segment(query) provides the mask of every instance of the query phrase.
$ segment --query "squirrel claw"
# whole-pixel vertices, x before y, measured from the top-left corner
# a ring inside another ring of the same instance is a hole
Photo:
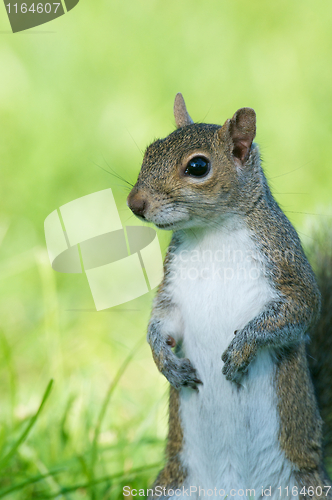
[[[239,383],[242,378],[247,372],[249,366],[257,351],[256,344],[253,340],[249,342],[247,337],[236,330],[237,334],[222,355],[221,358],[224,363],[224,365],[221,372],[225,375],[227,380]]]
[[[199,388],[198,387],[199,384],[203,385],[203,383],[200,379],[196,378],[194,379],[188,383],[186,382],[185,381],[184,386],[188,387],[188,386],[192,388],[193,389],[198,392]]]
[[[189,359],[185,358],[180,358],[182,359],[177,359],[176,365],[173,366],[171,370],[169,370],[167,374],[165,374],[171,384],[178,390],[182,387],[189,387],[195,390],[198,390],[198,385],[203,383],[198,377],[196,370],[192,365]]]
[[[202,382],[200,380],[199,382],[196,378],[195,380],[189,381],[184,383],[183,386],[184,387],[189,387],[194,390],[198,392],[199,391],[198,384]]]
[[[225,364],[228,358],[228,354],[227,351],[226,351],[222,354],[221,359]],[[224,372],[224,367],[223,369],[223,374]]]
[[[240,381],[247,371],[247,366],[239,367],[236,368],[230,364],[228,365],[224,365],[223,369],[222,367],[222,372],[225,376],[228,381],[239,383]]]

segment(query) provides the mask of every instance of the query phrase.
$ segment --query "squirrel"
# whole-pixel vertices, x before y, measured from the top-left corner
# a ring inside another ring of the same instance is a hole
[[[332,382],[332,364],[328,356],[332,341],[332,259],[325,258],[324,247],[316,251],[316,260],[323,271],[316,272],[323,294],[322,298],[314,273],[306,257],[296,231],[273,197],[262,168],[258,146],[253,142],[256,134],[256,114],[252,108],[241,108],[223,126],[192,122],[181,93],[175,97],[174,112],[177,129],[165,138],[154,142],[146,149],[138,179],[127,199],[128,206],[137,217],[162,229],[173,231],[164,264],[164,276],[154,301],[147,337],[157,367],[170,383],[169,428],[166,450],[166,464],[149,492],[150,498],[199,498],[204,495],[213,498],[269,498],[273,499],[332,498],[331,484],[323,460],[323,424],[317,400],[322,404],[321,411],[326,421],[332,417],[328,410],[331,403],[326,385]],[[322,306],[324,315],[319,320]]]

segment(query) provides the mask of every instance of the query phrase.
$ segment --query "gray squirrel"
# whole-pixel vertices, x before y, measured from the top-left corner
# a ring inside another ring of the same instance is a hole
[[[169,430],[166,451],[167,461],[150,492],[150,498],[211,498],[332,499],[331,483],[323,462],[323,424],[317,402],[326,421],[330,418],[332,371],[331,299],[332,293],[331,258],[324,253],[324,245],[316,251],[317,277],[326,293],[321,296],[315,275],[304,253],[297,233],[273,197],[262,169],[258,147],[253,142],[256,132],[256,115],[252,108],[241,108],[222,126],[193,122],[188,113],[182,95],[176,94],[174,112],[177,129],[164,139],[156,141],[147,148],[137,182],[128,196],[127,205],[137,217],[174,233],[164,262],[164,277],[155,299],[148,329],[148,339],[156,365],[170,383]]]

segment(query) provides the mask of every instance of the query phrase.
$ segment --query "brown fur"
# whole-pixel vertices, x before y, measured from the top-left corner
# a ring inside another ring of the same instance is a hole
[[[320,417],[309,372],[304,345],[300,345],[283,352],[279,357],[276,381],[278,400],[278,407],[280,419],[280,444],[288,459],[297,466],[300,471],[317,471],[322,463],[322,451],[321,447],[322,437],[322,421]]]
[[[320,309],[320,295],[314,275],[304,253],[296,231],[273,198],[260,164],[258,148],[251,145],[255,132],[255,112],[244,107],[222,126],[192,123],[184,104],[183,98],[176,96],[175,115],[179,128],[164,139],[155,141],[146,151],[138,180],[128,198],[128,203],[135,213],[160,227],[165,226],[160,214],[167,208],[187,227],[191,227],[198,231],[200,227],[217,225],[220,218],[235,215],[242,218],[266,264],[266,276],[276,291],[279,298],[235,335],[230,345],[222,357],[224,363],[223,372],[230,381],[243,374],[259,348],[268,347],[276,353],[276,388],[280,421],[280,446],[297,471],[299,486],[322,486],[329,483],[323,465],[322,438],[322,424],[309,371],[305,350],[305,335],[314,332]],[[180,459],[183,437],[179,415],[179,393],[171,386],[168,442],[166,452],[168,463],[156,480],[155,485],[180,486],[186,477]],[[152,329],[150,343],[157,367],[167,376],[169,365],[174,370],[170,349],[163,346],[162,335],[158,330],[158,319],[172,312],[172,305],[167,297],[168,263],[173,251],[171,246],[165,262],[165,275],[157,296],[150,324]],[[311,351],[316,359],[323,360],[328,366],[326,373],[332,382],[332,364],[327,349],[332,353],[332,278],[330,278],[329,302],[323,302],[323,311],[329,323],[320,322],[317,332],[318,343],[312,342]],[[194,155],[205,156],[213,167],[212,174],[201,181],[186,175],[186,165]],[[327,408],[331,408],[330,388],[322,378],[320,383],[319,396]],[[181,230],[175,221],[172,243],[176,248]],[[311,364],[317,374],[324,370],[314,360]],[[320,341],[325,338],[326,354],[322,352]],[[159,346],[157,355],[154,351],[154,344]],[[325,410],[324,417],[332,419]],[[332,258],[325,265],[331,266]],[[329,341],[326,333],[331,330]]]
[[[332,496],[330,485],[330,480],[327,475],[325,469],[314,469],[316,470],[306,471],[306,470],[296,473],[300,497],[301,498],[309,498],[314,500],[325,499],[331,500]],[[305,489],[302,494],[300,493],[303,487]],[[304,494],[305,490],[307,494]],[[321,489],[322,493],[320,494]]]
[[[331,461],[332,455],[332,396],[331,392],[332,388],[332,363],[330,358],[332,351],[332,242],[331,221],[326,222],[316,227],[312,234],[313,238],[309,250],[309,258],[313,265],[317,279],[322,298],[322,305],[321,316],[318,324],[315,329],[311,333],[311,340],[307,347],[309,364],[315,388],[319,406],[324,423],[323,427],[324,445],[324,453],[327,461]]]
[[[180,453],[182,449],[183,440],[183,436],[179,412],[179,392],[175,390],[171,385],[170,387],[169,410],[169,428],[166,451],[166,456],[167,462],[165,467],[159,474],[154,484],[153,488],[159,486],[169,488],[176,488],[181,487],[186,477],[186,473],[181,464],[180,457]]]

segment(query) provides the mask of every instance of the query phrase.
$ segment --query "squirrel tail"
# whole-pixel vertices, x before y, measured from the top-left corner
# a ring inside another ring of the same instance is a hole
[[[314,238],[309,246],[308,256],[315,273],[322,298],[322,302],[321,315],[318,323],[311,333],[311,341],[307,346],[308,360],[320,411],[322,417],[324,422],[323,434],[324,438],[324,454],[326,459],[330,461],[332,458],[332,223],[323,225],[314,231]]]

